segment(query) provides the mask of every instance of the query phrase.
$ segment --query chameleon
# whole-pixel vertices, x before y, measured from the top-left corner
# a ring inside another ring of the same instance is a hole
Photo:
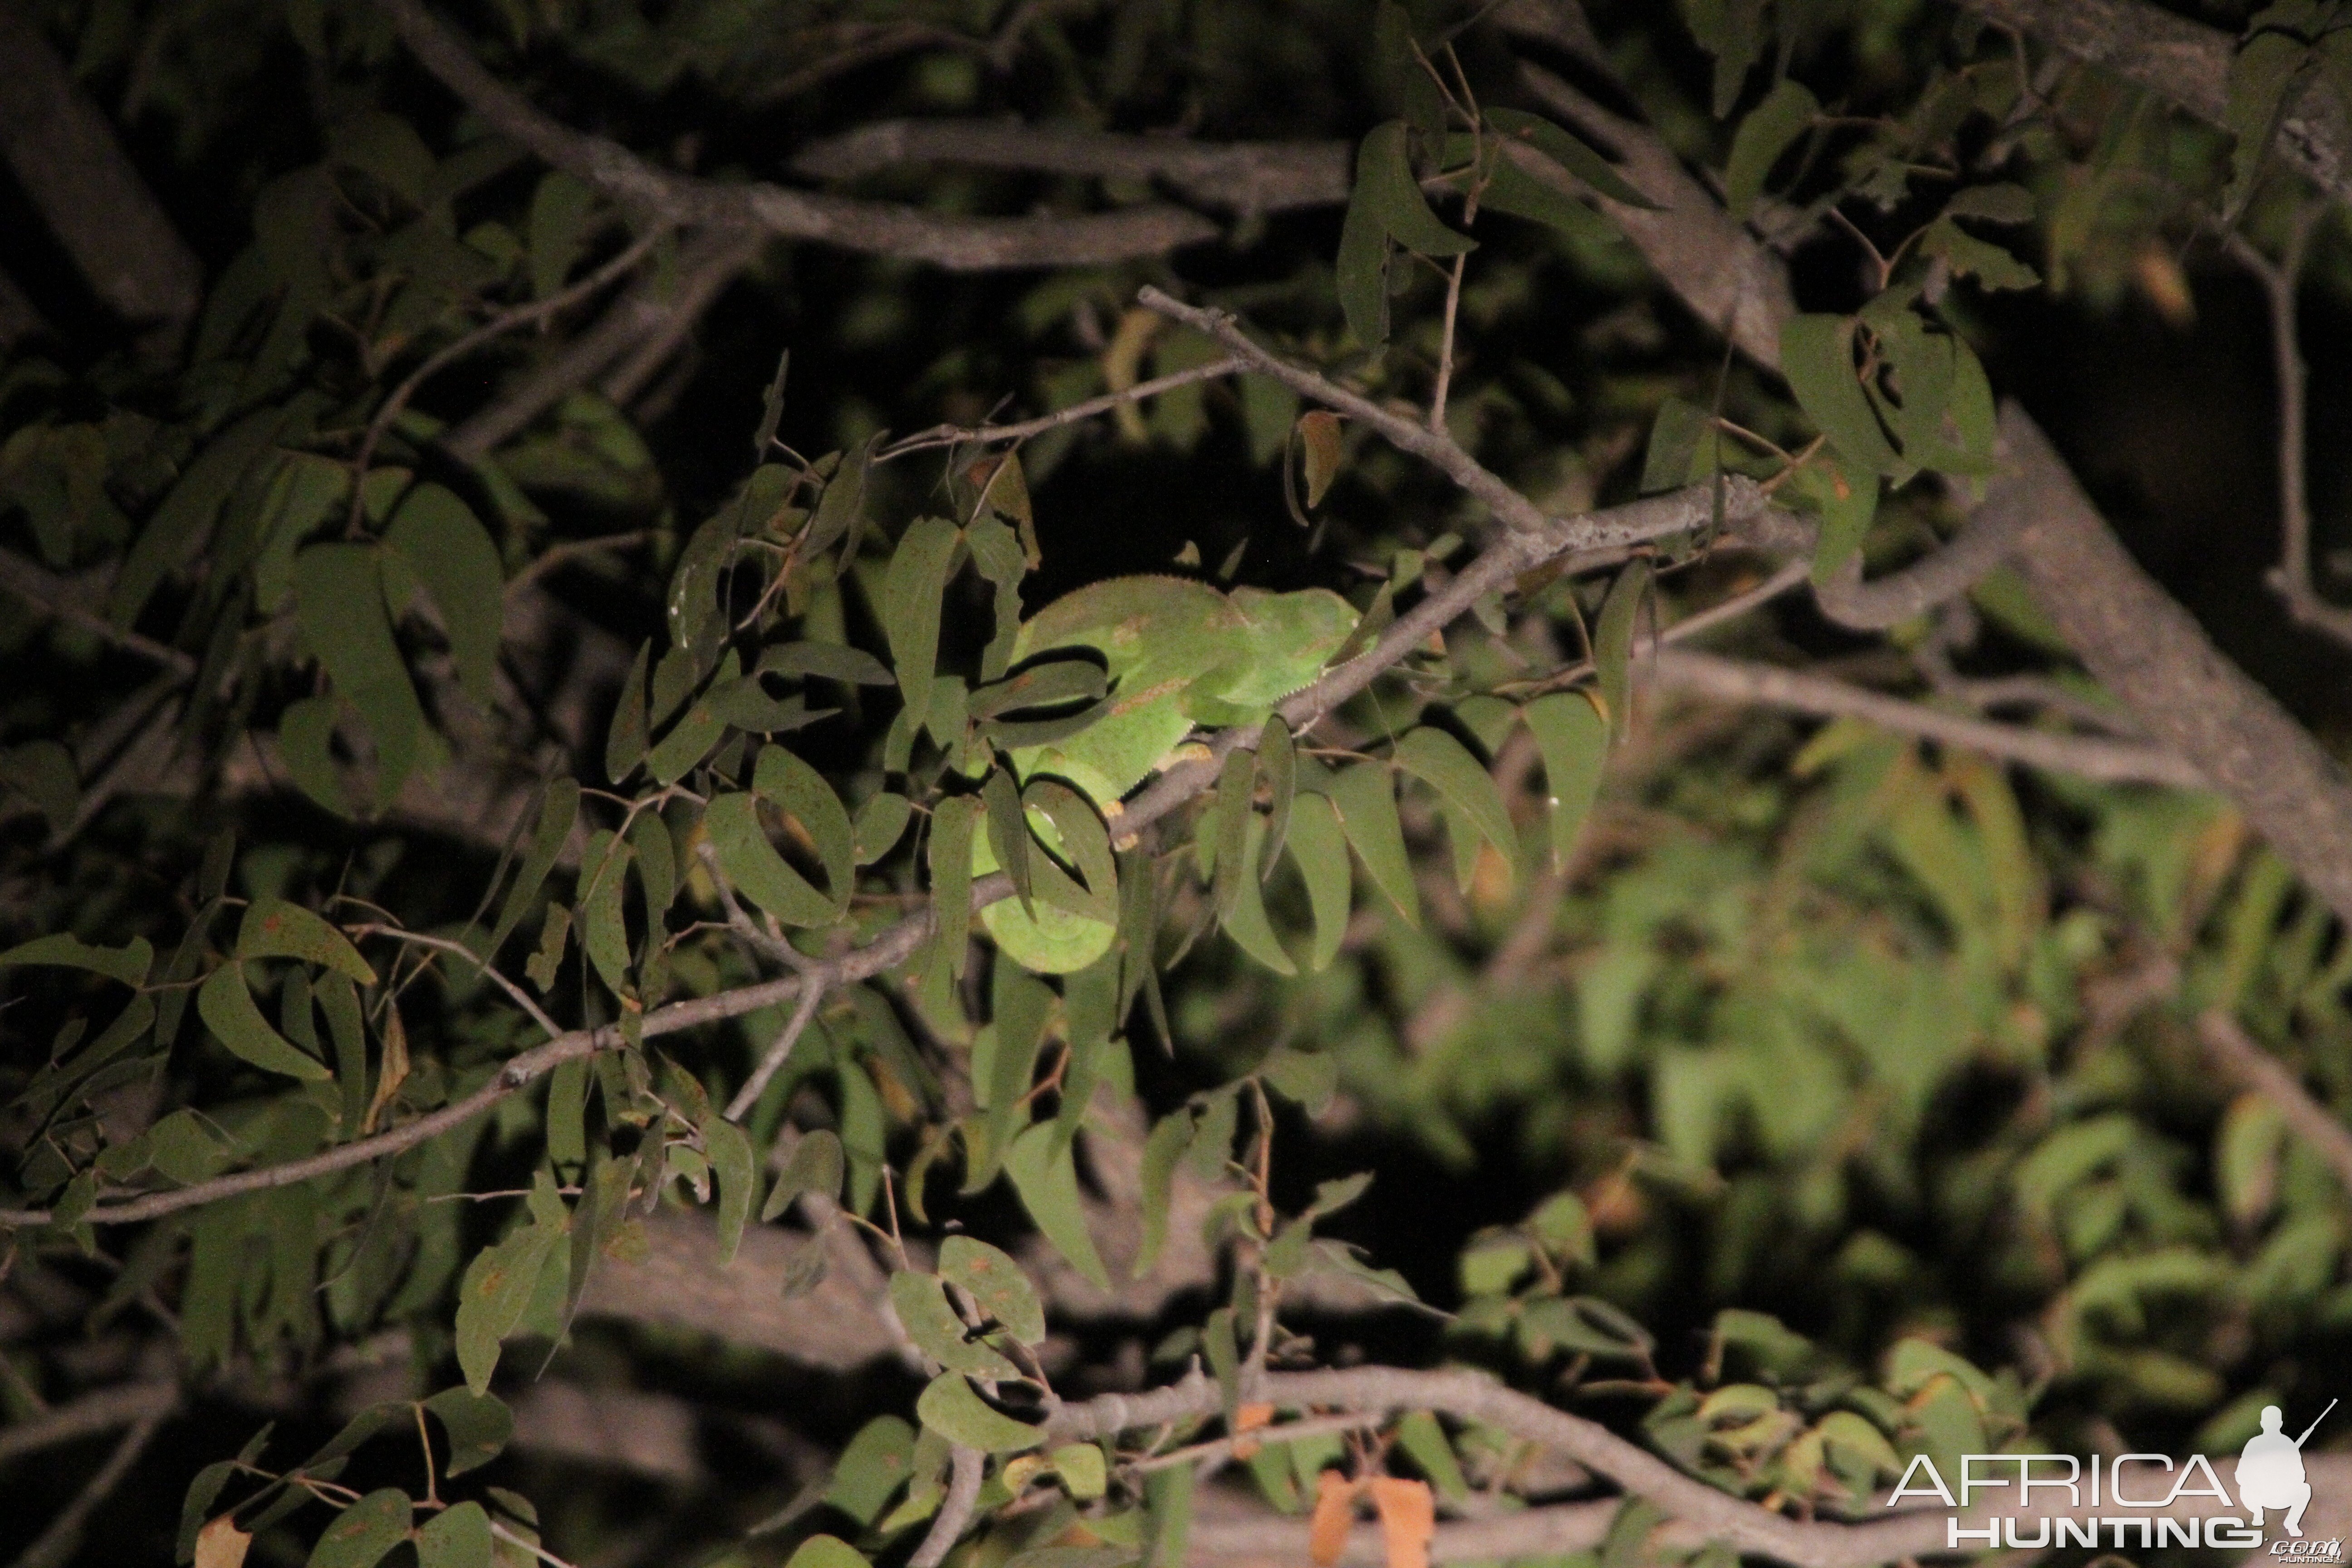
[[[1008,759],[1021,780],[1044,774],[1063,780],[1084,795],[1115,825],[1124,796],[1174,760],[1192,729],[1262,723],[1282,700],[1313,682],[1356,626],[1358,613],[1344,598],[1324,588],[1281,593],[1244,587],[1227,594],[1193,580],[1159,574],[1107,579],[1058,598],[1021,625],[1011,653],[1015,665],[1046,653],[1087,648],[1102,656],[1110,689],[1108,710],[1080,733],[1045,745],[1013,750]],[[1037,901],[1033,913],[1011,899],[989,905],[981,917],[1000,947],[1025,967],[1045,973],[1084,969],[1108,950],[1116,931],[1112,926]],[[975,876],[998,868],[984,833],[973,840]],[[1033,811],[1030,823],[1050,847],[1058,847],[1049,825]]]

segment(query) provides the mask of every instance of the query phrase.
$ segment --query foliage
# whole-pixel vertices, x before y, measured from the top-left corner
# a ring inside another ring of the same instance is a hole
[[[2352,945],[2227,795],[2089,780],[1895,725],[1672,701],[1659,629],[1741,599],[1717,647],[1895,688],[1942,713],[2005,681],[2017,732],[2153,752],[2006,567],[1865,643],[1784,595],[1931,556],[2001,474],[1996,394],[2021,321],[2195,310],[2180,252],[2224,231],[2283,250],[2312,198],[2268,149],[2348,58],[2332,8],[2283,4],[2248,20],[2221,128],[1946,8],[1872,0],[1596,7],[1612,108],[1538,88],[1581,47],[1572,6],[1547,34],[1486,7],[1209,0],[1181,6],[635,3],[485,6],[463,46],[546,111],[647,161],[600,188],[475,101],[454,110],[402,4],[56,5],[47,36],[120,120],[211,272],[180,352],[93,323],[18,344],[0,373],[6,872],[0,1266],[41,1326],[5,1331],[9,1413],[26,1422],[158,1353],[205,1415],[173,1492],[181,1561],[469,1564],[598,1554],[622,1528],[567,1470],[509,1454],[509,1408],[548,1376],[692,1389],[774,1369],[598,1310],[594,1286],[708,1207],[706,1285],[783,1230],[793,1303],[854,1252],[901,1349],[897,1379],[835,1376],[780,1448],[824,1447],[829,1469],[666,1500],[639,1547],[836,1568],[887,1558],[1066,1568],[1182,1561],[1196,1458],[1235,1459],[1328,1562],[1366,1505],[1410,1566],[1474,1489],[1546,1500],[1524,1433],[1449,1409],[1287,1401],[1267,1373],[1372,1358],[1486,1367],[1769,1511],[1852,1517],[1916,1454],[2241,1440],[2264,1402],[2310,1400],[2352,1331],[2345,1190],[2274,1099],[2214,1079],[2195,1021],[2230,1016],[2343,1102]],[[753,252],[729,224],[664,208],[673,164],[730,189],[890,117],[959,114],[1322,146],[1327,197],[1218,202],[1184,175],[991,159],[859,168],[843,225],[1194,203],[1235,213],[1226,243],[967,279],[796,240]],[[1632,109],[1713,179],[1739,242],[1798,262],[1801,302],[1760,349],[1678,303],[1643,237],[1680,202],[1601,128]],[[1203,1408],[1081,1432],[1077,1398],[1137,1373],[1211,1379]],[[315,1444],[337,1355],[389,1343],[409,1385]],[[1512,521],[1483,480],[1573,532],[1495,568]],[[1174,1252],[1202,1259],[1188,1291],[1104,1314]],[[1594,1561],[1633,1562],[1660,1515],[1633,1498]],[[275,1403],[299,1435],[237,1437],[221,1406]],[[2340,294],[2346,248],[2322,228],[2308,276]],[[1021,439],[982,428],[1005,402],[1054,416]]]

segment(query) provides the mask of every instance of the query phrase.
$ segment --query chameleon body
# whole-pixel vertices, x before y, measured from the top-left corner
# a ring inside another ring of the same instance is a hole
[[[1261,723],[1284,698],[1313,682],[1355,626],[1359,613],[1339,595],[1320,588],[1283,594],[1243,587],[1228,595],[1193,580],[1148,574],[1105,580],[1058,599],[1022,624],[1012,652],[1014,664],[1058,650],[1087,649],[1102,656],[1109,683],[1109,709],[1083,732],[1051,744],[1013,751],[1009,757],[1018,776],[1047,775],[1066,781],[1115,819],[1122,798],[1165,764],[1194,728]],[[1002,900],[982,913],[999,945],[1027,968],[1062,973],[1084,967],[1107,951],[1115,933],[1111,926],[1039,903],[1032,915],[1015,900]],[[974,872],[982,875],[998,868],[984,834],[974,840]],[[1050,846],[1052,830],[1033,812],[1030,821]]]

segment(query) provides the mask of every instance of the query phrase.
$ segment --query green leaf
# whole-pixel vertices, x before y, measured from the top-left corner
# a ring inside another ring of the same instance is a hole
[[[897,1415],[886,1415],[874,1418],[858,1430],[838,1460],[824,1500],[858,1521],[861,1526],[870,1527],[890,1497],[911,1475],[916,1436],[913,1426]]]
[[[500,1355],[501,1341],[519,1327],[536,1290],[543,1266],[569,1226],[535,1217],[533,1223],[512,1232],[500,1242],[478,1253],[461,1281],[456,1324],[456,1350],[469,1390],[478,1394],[485,1394]]]
[[[471,510],[455,494],[440,485],[425,484],[410,491],[400,502],[384,537],[386,546],[401,553],[438,609],[462,689],[487,711],[493,702],[495,673],[502,633],[504,574],[498,550]]]
[[[1858,554],[1874,519],[1881,488],[1878,475],[1851,470],[1836,458],[1824,453],[1798,475],[1800,491],[1812,500],[1822,519],[1811,565],[1811,579],[1817,585],[1828,583],[1835,574]]]
[[[1426,726],[1410,731],[1395,748],[1394,757],[1398,766],[1433,787],[1438,793],[1454,847],[1458,880],[1466,892],[1476,858],[1469,847],[1473,832],[1491,845],[1507,868],[1514,862],[1517,838],[1500,792],[1489,773],[1450,732]]]
[[[1346,208],[1335,266],[1335,286],[1349,333],[1362,347],[1376,348],[1387,342],[1390,330],[1387,274],[1389,238],[1378,213],[1369,168],[1360,160],[1349,205]]]
[[[630,845],[608,830],[600,829],[591,837],[583,862],[576,913],[583,946],[604,983],[616,995],[635,994],[628,983],[630,955],[623,917],[626,871],[635,856]]]
[[[290,703],[280,714],[278,733],[279,753],[289,776],[303,794],[329,813],[349,819],[354,808],[331,750],[338,703],[331,697],[310,697]]]
[[[485,952],[486,960],[493,960],[524,917],[571,837],[576,822],[580,788],[575,779],[560,777],[550,782],[520,871],[509,888]]]
[[[998,866],[1005,871],[1024,910],[1034,915],[1034,886],[1029,852],[1029,833],[1010,766],[1001,765],[993,769],[982,784],[981,800],[985,809],[989,847]]]
[[[972,837],[983,807],[977,796],[952,795],[940,799],[933,808],[929,856],[936,940],[952,973],[961,978],[966,963],[971,914]]]
[[[388,804],[427,751],[428,725],[394,637],[387,615],[378,554],[374,546],[329,542],[306,547],[296,558],[294,578],[297,619],[306,643],[320,658],[338,690],[356,709],[376,743],[378,805]]]
[[[53,834],[61,834],[73,824],[80,800],[79,784],[72,755],[61,742],[42,739],[0,752],[0,785],[16,791],[43,814]]]
[[[1444,98],[1415,48],[1411,16],[1396,0],[1381,0],[1373,12],[1372,49],[1379,83],[1387,100],[1402,111],[1405,120],[1421,136],[1426,147],[1443,139],[1446,110]]]
[[[1529,144],[1599,194],[1623,205],[1645,210],[1664,210],[1657,203],[1629,184],[1613,165],[1575,135],[1545,118],[1521,110],[1488,107],[1482,111],[1487,124],[1514,140]]]
[[[1231,905],[1222,915],[1223,929],[1231,940],[1252,958],[1278,974],[1295,976],[1297,970],[1271,924],[1264,905],[1261,883],[1255,870],[1265,834],[1265,819],[1245,809],[1241,816],[1244,830],[1241,841],[1231,847],[1229,861],[1220,869],[1219,887],[1231,887]]]
[[[135,938],[122,948],[111,949],[90,946],[69,933],[57,933],[26,942],[0,953],[0,968],[24,964],[70,967],[94,972],[134,987],[144,984],[152,963],[152,945],[144,938]]]
[[[1177,1167],[1192,1141],[1195,1124],[1191,1110],[1181,1108],[1158,1121],[1148,1135],[1140,1163],[1139,1194],[1143,1226],[1142,1240],[1130,1272],[1139,1279],[1150,1274],[1166,1241],[1172,1179]]]
[[[1762,192],[1771,169],[1784,153],[1812,126],[1822,109],[1813,92],[1793,79],[1784,78],[1743,120],[1733,140],[1724,175],[1724,201],[1731,217],[1744,223]]]
[[[1024,808],[1045,817],[1055,841],[1049,845],[1075,867],[1084,880],[1080,890],[1055,868],[1033,862],[1034,870],[1055,872],[1051,885],[1040,877],[1041,897],[1053,895],[1055,902],[1075,914],[1112,926],[1119,916],[1118,873],[1108,828],[1093,805],[1084,795],[1055,779],[1033,779],[1021,793]]]
[[[1955,218],[1973,217],[2003,224],[2017,224],[2032,221],[2037,208],[2031,192],[2018,184],[2003,183],[1968,187],[1955,193],[1945,205],[1943,216]]]
[[[1310,1118],[1319,1116],[1330,1104],[1338,1087],[1338,1068],[1334,1058],[1327,1052],[1299,1050],[1279,1046],[1262,1061],[1256,1070],[1266,1085],[1305,1110]]]
[[[817,1534],[803,1542],[794,1551],[786,1564],[786,1568],[871,1568],[869,1561],[847,1542],[829,1534]],[[871,1519],[862,1521],[870,1524]]]
[[[1027,1212],[1050,1244],[1083,1276],[1106,1292],[1110,1289],[1109,1279],[1087,1229],[1071,1149],[1056,1141],[1051,1123],[1038,1123],[1024,1131],[1004,1154],[1004,1165]]]
[[[266,406],[244,416],[212,442],[186,468],[158,507],[124,559],[108,595],[106,615],[116,626],[131,626],[165,576],[187,563],[203,543],[216,514],[248,468],[267,452],[285,414],[280,406]]]
[[[759,1173],[751,1140],[742,1128],[715,1114],[701,1124],[705,1148],[719,1185],[719,1266],[724,1268],[732,1261],[759,1194]]]
[[[444,1474],[454,1477],[478,1468],[501,1453],[511,1436],[514,1424],[510,1410],[496,1397],[453,1387],[425,1399],[423,1406],[441,1422],[451,1448]]]
[[[761,673],[793,677],[813,676],[849,685],[890,686],[896,679],[888,668],[864,650],[832,643],[803,641],[772,647],[762,652],[757,667]]]
[[[450,1507],[426,1523],[416,1534],[415,1548],[420,1568],[488,1568],[494,1541],[488,1514],[478,1502],[467,1500]]]
[[[778,1217],[803,1194],[814,1193],[831,1201],[839,1199],[847,1162],[840,1138],[831,1130],[818,1128],[801,1136],[778,1174],[759,1215],[763,1224]]]
[[[1838,451],[1862,471],[1900,476],[1910,469],[1889,443],[1863,390],[1853,359],[1853,318],[1825,314],[1801,314],[1788,319],[1780,331],[1782,371],[1802,410]]]
[[[1468,1497],[1467,1485],[1452,1447],[1433,1415],[1424,1410],[1407,1413],[1399,1423],[1397,1440],[1444,1501],[1458,1504]]]
[[[909,712],[920,716],[929,711],[945,587],[961,537],[952,523],[935,518],[920,518],[909,525],[892,556],[883,587],[881,615],[899,686]]]
[[[984,1314],[1001,1324],[1015,1340],[1032,1346],[1042,1343],[1047,1331],[1044,1306],[1019,1264],[1003,1250],[970,1236],[951,1234],[941,1245],[939,1260],[939,1276],[968,1291]]]
[[[579,257],[597,200],[594,188],[570,174],[556,170],[543,176],[535,189],[528,217],[528,241],[534,298],[543,300],[560,290]]]
[[[1213,907],[1220,921],[1230,915],[1243,883],[1257,884],[1257,866],[1244,858],[1244,845],[1255,813],[1252,808],[1256,763],[1252,752],[1237,748],[1224,757],[1210,807],[1196,827],[1195,847],[1202,876],[1213,879]]]
[[[2224,218],[2233,222],[2252,194],[2284,112],[2299,95],[2300,85],[2315,64],[2314,53],[2302,38],[2286,30],[2257,27],[2231,60],[2223,124],[2235,137],[2231,163],[2231,175],[2222,204]],[[2257,25],[2266,14],[2257,14]]]
[[[1632,721],[1632,647],[1640,610],[1652,583],[1652,569],[1646,561],[1637,559],[1625,566],[1612,583],[1597,620],[1593,640],[1593,657],[1599,694],[1609,717],[1612,733],[1622,740]]]
[[[249,992],[239,963],[224,963],[204,984],[197,994],[198,1012],[210,1032],[234,1055],[263,1069],[313,1082],[331,1080],[332,1074],[324,1065],[302,1052],[270,1027]]]
[[[1290,822],[1288,853],[1306,887],[1315,932],[1307,959],[1309,972],[1321,973],[1338,954],[1345,934],[1350,910],[1351,872],[1345,837],[1331,800],[1320,795],[1301,792],[1296,798]]]
[[[2034,287],[2042,281],[2038,271],[2002,247],[1969,233],[1946,217],[1930,225],[1919,242],[1922,254],[1944,258],[1955,274],[1975,278],[1979,284],[1990,289],[2021,289]]]
[[[1570,691],[1548,694],[1527,705],[1521,711],[1543,761],[1548,788],[1548,813],[1553,866],[1564,869],[1572,859],[1580,830],[1597,795],[1608,754],[1609,723],[1587,693]]]
[[[309,1568],[370,1568],[408,1539],[412,1518],[412,1502],[406,1493],[396,1488],[383,1488],[367,1494],[344,1510],[326,1527],[308,1560]]]
[[[862,803],[852,820],[856,864],[861,867],[872,864],[889,852],[902,838],[912,814],[911,804],[906,795],[884,790],[874,795]]]
[[[1376,126],[1360,142],[1358,156],[1358,188],[1368,191],[1372,208],[1388,237],[1406,249],[1433,258],[1451,258],[1477,248],[1477,242],[1447,227],[1433,214],[1424,199],[1407,156],[1405,123],[1400,120]]]
[[[727,877],[745,897],[788,926],[824,927],[836,920],[836,906],[782,859],[768,838],[758,816],[757,797],[745,792],[715,796],[704,814],[705,833]]]
[[[642,644],[625,679],[608,732],[604,754],[607,779],[615,785],[624,783],[646,755],[650,746],[646,704],[647,669],[651,643]]]
[[[1150,1540],[1144,1568],[1182,1568],[1188,1558],[1189,1531],[1192,1520],[1194,1473],[1192,1466],[1175,1465],[1147,1473],[1143,1479]]]
[[[278,899],[264,898],[255,900],[246,910],[236,939],[235,956],[241,960],[279,957],[297,959],[342,973],[360,984],[374,985],[378,976],[342,933],[318,914]]]
[[[1099,1498],[1108,1490],[1108,1470],[1101,1447],[1092,1443],[1073,1443],[1055,1448],[1049,1458],[1073,1499],[1083,1501]],[[1131,1549],[1118,1549],[1120,1562],[1132,1562],[1135,1555]]]
[[[923,1426],[953,1444],[990,1453],[1014,1452],[1035,1447],[1044,1439],[1046,1428],[1021,1422],[1000,1413],[982,1401],[961,1373],[950,1372],[934,1378],[918,1399],[918,1415]]]
[[[996,1379],[1018,1378],[1019,1368],[972,1334],[950,1304],[938,1277],[902,1269],[892,1275],[889,1289],[892,1309],[912,1342],[948,1371]]]
[[[855,837],[850,819],[836,793],[810,764],[782,746],[772,744],[761,749],[753,777],[753,791],[774,804],[802,826],[815,847],[832,891],[835,916],[845,911],[855,886]]]
[[[1368,762],[1351,765],[1335,773],[1326,792],[1335,809],[1345,836],[1379,891],[1386,897],[1410,926],[1419,928],[1418,897],[1395,804],[1392,776],[1384,763]]]

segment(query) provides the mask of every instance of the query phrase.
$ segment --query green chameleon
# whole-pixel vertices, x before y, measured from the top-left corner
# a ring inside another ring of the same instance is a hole
[[[1056,649],[1090,649],[1103,656],[1110,686],[1110,704],[1102,717],[1076,736],[1009,754],[1022,780],[1043,773],[1063,780],[1088,797],[1116,826],[1122,798],[1171,760],[1193,729],[1260,724],[1283,699],[1313,682],[1355,627],[1359,613],[1338,595],[1320,588],[1282,594],[1244,587],[1228,595],[1193,580],[1156,574],[1107,579],[1061,597],[1022,624],[1012,652],[1014,664]],[[1114,927],[1039,901],[1032,912],[1008,899],[982,910],[982,921],[1002,949],[1024,966],[1041,973],[1066,973],[1086,967],[1109,949]],[[998,868],[984,834],[974,837],[974,873],[983,875]],[[1049,824],[1033,811],[1030,824],[1049,847],[1060,848]]]

